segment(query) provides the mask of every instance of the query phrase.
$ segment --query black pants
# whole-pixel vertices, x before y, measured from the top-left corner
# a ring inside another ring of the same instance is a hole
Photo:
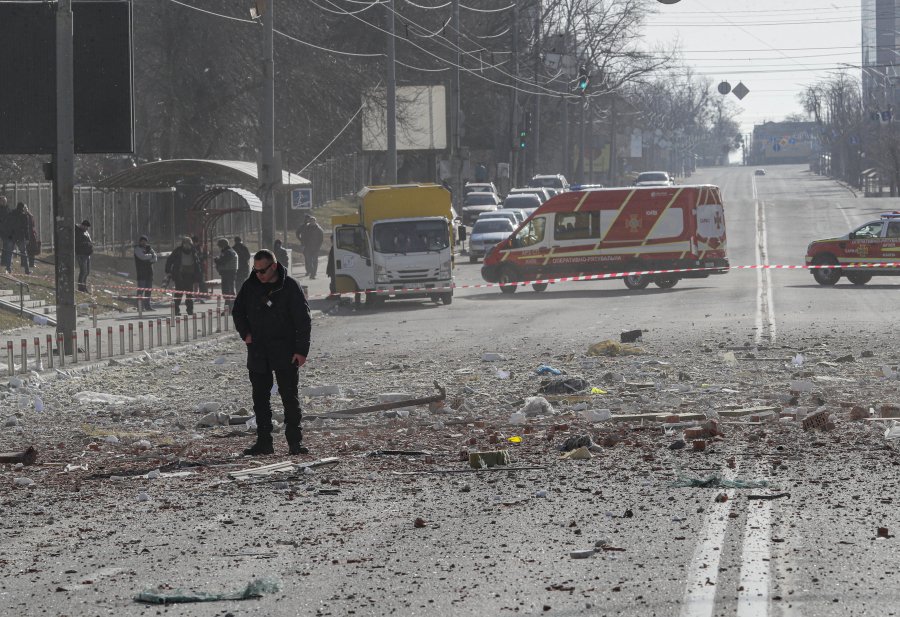
[[[319,256],[318,255],[318,251],[305,251],[304,255],[306,272],[309,277],[314,278],[317,274]]]
[[[277,380],[279,393],[284,407],[285,417],[285,435],[288,443],[298,443],[302,441],[301,412],[298,393],[299,373],[299,367],[289,367],[291,368],[274,371],[275,379]],[[257,434],[260,439],[270,438],[272,430],[271,390],[273,386],[273,371],[251,372],[249,374],[252,387],[252,393],[254,412],[256,416]]]
[[[195,277],[191,274],[181,273],[175,283],[175,293],[173,293],[173,299],[177,315],[180,311],[180,305],[183,297],[187,296],[185,302],[187,309],[187,314],[192,316],[194,305],[194,297],[191,293],[187,294],[183,292],[193,292],[195,283]]]

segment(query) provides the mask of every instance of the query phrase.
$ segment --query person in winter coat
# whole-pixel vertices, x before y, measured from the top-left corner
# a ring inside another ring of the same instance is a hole
[[[307,274],[311,279],[315,279],[318,267],[318,255],[324,240],[324,231],[312,215],[306,215],[304,224],[297,230],[296,234],[302,245],[302,249],[304,257]]]
[[[193,293],[202,277],[202,272],[198,252],[190,237],[185,235],[180,246],[173,250],[166,262],[166,273],[170,275],[175,285],[175,291],[173,298],[176,316],[180,314],[180,306],[182,299],[186,296],[185,303],[188,315],[193,315],[194,301]]]
[[[274,375],[285,411],[285,435],[291,455],[308,453],[308,449],[302,444],[301,411],[298,394],[299,368],[306,363],[310,348],[311,320],[307,300],[297,281],[290,276],[271,251],[261,250],[254,255],[254,268],[251,276],[244,284],[238,294],[233,307],[233,319],[236,330],[247,346],[248,356],[247,362],[257,426],[257,438],[255,444],[244,451],[244,455],[260,455],[273,454],[271,396]]]
[[[138,289],[137,292],[138,302],[143,302],[143,310],[152,310],[150,301],[153,284],[153,264],[158,261],[158,257],[155,251],[151,247],[147,236],[140,236],[139,240],[133,251],[135,264],[137,284]]]
[[[89,231],[91,227],[90,221],[86,219],[76,226],[75,233],[75,255],[79,268],[78,283],[77,287],[79,291],[88,292],[87,280],[90,274],[91,257],[93,250],[93,243]]]
[[[0,251],[0,263],[7,273],[11,273],[11,265],[13,248],[12,233],[12,213],[9,209],[8,200],[5,196],[0,196]]]
[[[283,265],[288,273],[291,272],[289,259],[287,251],[283,248],[283,244],[280,239],[276,239],[273,248],[273,252],[279,264]]]
[[[40,254],[41,250],[41,243],[34,217],[26,205],[24,209],[27,219],[26,246],[26,250],[29,268],[32,269],[35,267],[35,262],[36,256]]]
[[[22,268],[26,274],[30,274],[30,268],[28,256],[28,242],[31,237],[33,229],[33,219],[28,211],[26,205],[22,202],[18,202],[15,210],[7,217],[6,224],[9,228],[9,232],[11,236],[13,250],[19,253]],[[8,271],[11,269],[12,256],[10,260]]]
[[[251,255],[250,251],[239,236],[234,236],[232,247],[238,255],[238,266],[236,278],[237,287],[238,289],[249,276],[250,272],[250,265]]]
[[[226,306],[232,307],[235,293],[235,281],[239,263],[238,255],[225,238],[220,238],[217,243],[221,252],[219,256],[213,259],[217,271],[221,279],[221,288],[225,301]]]

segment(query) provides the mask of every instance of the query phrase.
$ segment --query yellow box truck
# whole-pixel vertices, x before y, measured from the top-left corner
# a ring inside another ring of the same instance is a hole
[[[450,193],[439,184],[408,184],[365,187],[358,195],[357,214],[334,217],[332,221],[334,234],[335,282],[338,293],[366,293],[366,303],[378,303],[390,298],[430,297],[435,302],[451,303],[453,295],[453,213]]]

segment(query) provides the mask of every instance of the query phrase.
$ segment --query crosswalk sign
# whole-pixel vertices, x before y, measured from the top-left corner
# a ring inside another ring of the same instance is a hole
[[[300,188],[291,190],[291,207],[295,210],[308,210],[312,208],[312,188]]]

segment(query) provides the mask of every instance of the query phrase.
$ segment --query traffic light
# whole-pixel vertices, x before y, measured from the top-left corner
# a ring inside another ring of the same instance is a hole
[[[585,65],[579,65],[579,73],[577,85],[577,91],[583,95],[586,91],[590,82],[590,76],[587,69]]]
[[[520,149],[525,149],[527,145],[527,131],[523,126],[519,132],[519,145]]]

